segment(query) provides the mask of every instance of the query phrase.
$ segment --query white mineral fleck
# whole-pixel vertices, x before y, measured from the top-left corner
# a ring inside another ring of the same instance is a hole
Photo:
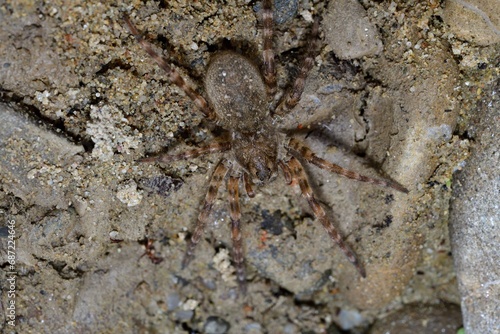
[[[117,198],[123,203],[130,207],[138,205],[141,201],[143,197],[140,191],[137,190],[137,184],[132,180],[124,183],[118,186],[117,194]]]

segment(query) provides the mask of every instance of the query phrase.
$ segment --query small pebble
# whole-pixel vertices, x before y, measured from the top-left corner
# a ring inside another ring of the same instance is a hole
[[[204,326],[204,333],[209,334],[223,334],[227,333],[230,327],[229,323],[225,320],[221,318],[215,316],[211,316],[207,318],[207,319]]]
[[[299,5],[298,0],[274,0],[274,11],[273,16],[275,24],[280,25],[287,22],[293,18],[297,13]],[[254,6],[254,12],[259,12],[263,4],[259,3]]]
[[[79,216],[83,216],[85,213],[88,206],[87,201],[83,198],[79,196],[75,196],[74,198],[73,205],[75,209],[75,210]]]

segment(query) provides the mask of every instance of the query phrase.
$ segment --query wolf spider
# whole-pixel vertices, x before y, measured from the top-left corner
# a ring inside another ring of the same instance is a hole
[[[319,157],[297,139],[285,133],[276,125],[281,117],[293,109],[299,102],[304,89],[306,78],[314,63],[319,26],[318,19],[314,21],[308,49],[300,70],[291,88],[280,99],[276,99],[277,85],[273,43],[273,13],[271,0],[264,0],[262,8],[263,32],[262,71],[247,57],[232,51],[218,52],[211,60],[206,71],[204,86],[207,99],[190,87],[176,70],[161,56],[154,51],[150,43],[144,40],[139,31],[126,15],[124,20],[131,33],[142,47],[167,74],[171,82],[179,87],[189,97],[208,120],[225,130],[229,135],[226,140],[213,142],[201,147],[177,154],[166,154],[142,159],[141,162],[169,163],[178,160],[185,160],[208,154],[219,152],[227,152],[230,158],[222,158],[215,167],[206,196],[193,233],[189,241],[182,265],[183,269],[193,258],[195,248],[201,238],[221,184],[226,178],[231,222],[231,236],[233,244],[232,258],[235,266],[237,279],[241,289],[245,291],[245,279],[244,260],[240,219],[239,186],[243,184],[246,194],[251,198],[255,196],[254,187],[270,183],[277,177],[278,169],[282,171],[286,182],[291,185],[299,184],[302,195],[306,199],[316,218],[323,226],[330,237],[338,246],[362,276],[366,276],[365,270],[358,261],[355,254],[348,246],[319,203],[310,185],[303,166],[305,161],[323,169],[356,180],[393,188],[406,193],[407,189],[392,181],[371,178],[343,168]]]

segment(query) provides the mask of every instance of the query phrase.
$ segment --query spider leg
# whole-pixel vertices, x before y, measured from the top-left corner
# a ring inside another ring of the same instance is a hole
[[[231,223],[231,235],[233,246],[233,260],[236,270],[236,274],[239,286],[242,293],[246,293],[246,286],[245,273],[243,249],[240,220],[241,214],[239,199],[239,178],[231,176],[228,181],[227,187],[229,195],[229,200]]]
[[[139,162],[149,162],[168,163],[174,161],[181,160],[185,160],[197,157],[201,155],[222,152],[229,150],[231,146],[230,142],[214,142],[205,146],[189,150],[181,153],[175,154],[164,154],[156,156],[140,159]]]
[[[291,171],[288,165],[283,162],[284,161],[279,160],[278,163],[279,167],[282,169],[286,183],[290,185],[292,182],[292,176]]]
[[[156,53],[150,43],[143,39],[139,31],[126,14],[123,18],[130,32],[141,46],[150,56],[168,75],[170,81],[184,91],[206,117],[211,120],[216,120],[216,113],[210,108],[205,98],[190,87],[176,70],[171,67],[166,59]]]
[[[272,42],[274,32],[273,29],[273,19],[272,0],[264,0],[262,8],[263,26],[263,61],[264,79],[267,86],[267,90],[268,96],[273,97],[277,90],[276,75],[274,52]]]
[[[243,180],[245,188],[246,193],[249,198],[253,198],[255,197],[255,193],[253,189],[253,185],[247,173],[244,173],[243,176]]]
[[[293,157],[286,163],[290,169],[293,179],[297,181],[300,187],[303,196],[308,202],[315,216],[323,226],[332,240],[336,243],[348,259],[356,268],[362,277],[366,277],[366,273],[364,269],[358,261],[355,254],[348,245],[344,243],[343,239],[339,232],[328,218],[324,210],[315,197],[312,189],[309,184],[307,176],[299,160]]]
[[[382,180],[369,177],[365,176],[353,171],[347,169],[318,157],[314,152],[295,138],[291,138],[288,145],[289,148],[299,153],[307,161],[321,168],[330,172],[335,173],[348,178],[363,182],[380,185],[387,187],[389,187],[404,193],[410,192],[404,187],[395,182],[388,180]]]
[[[309,38],[309,43],[308,43],[306,56],[303,61],[301,65],[300,71],[294,82],[293,87],[287,93],[276,109],[275,113],[279,115],[283,115],[288,112],[296,106],[300,100],[302,94],[304,90],[306,80],[308,75],[310,71],[314,65],[314,58],[316,54],[317,50],[317,43],[319,31],[319,21],[317,17],[313,24],[311,35]]]
[[[204,201],[203,207],[200,212],[196,224],[195,229],[188,244],[186,252],[182,264],[182,268],[186,267],[192,259],[194,254],[194,250],[196,246],[199,242],[204,231],[205,226],[217,195],[217,193],[222,181],[227,173],[228,169],[224,164],[224,160],[221,160],[218,164],[211,178],[209,188]]]

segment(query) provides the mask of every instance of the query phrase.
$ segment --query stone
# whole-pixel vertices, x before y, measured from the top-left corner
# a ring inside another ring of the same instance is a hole
[[[476,114],[469,127],[469,135],[475,138],[475,144],[470,157],[462,171],[457,172],[451,204],[450,225],[450,233],[459,289],[461,293],[461,301],[464,318],[464,326],[466,333],[492,333],[499,329],[500,281],[500,235],[498,231],[500,216],[499,196],[500,192],[500,180],[498,170],[500,163],[500,148],[498,136],[500,132],[500,101],[498,94],[500,87],[500,82],[498,79],[484,94],[488,97],[476,110]]]
[[[40,126],[41,123],[36,121],[28,116],[25,110],[13,107],[7,104],[0,104],[0,157],[0,177],[6,191],[10,192],[28,202],[46,207],[55,206],[63,208],[67,207],[69,201],[64,200],[64,187],[68,185],[70,179],[69,172],[74,156],[85,151],[83,147],[70,141],[54,131],[48,126]]]
[[[430,333],[456,334],[461,327],[462,323],[460,308],[453,304],[426,305],[418,304],[410,304],[382,319],[377,321],[370,330],[368,334],[375,334],[396,333],[401,334]]]
[[[500,7],[497,0],[447,0],[443,12],[443,18],[448,25],[455,36],[476,45],[485,46],[500,42]]]
[[[383,49],[383,45],[376,28],[369,20],[366,12],[362,5],[356,0],[340,0],[338,1],[333,1],[329,3],[327,13],[323,19],[322,23],[325,34],[325,40],[339,58],[344,59],[360,58],[364,56],[371,56],[380,53]]]

